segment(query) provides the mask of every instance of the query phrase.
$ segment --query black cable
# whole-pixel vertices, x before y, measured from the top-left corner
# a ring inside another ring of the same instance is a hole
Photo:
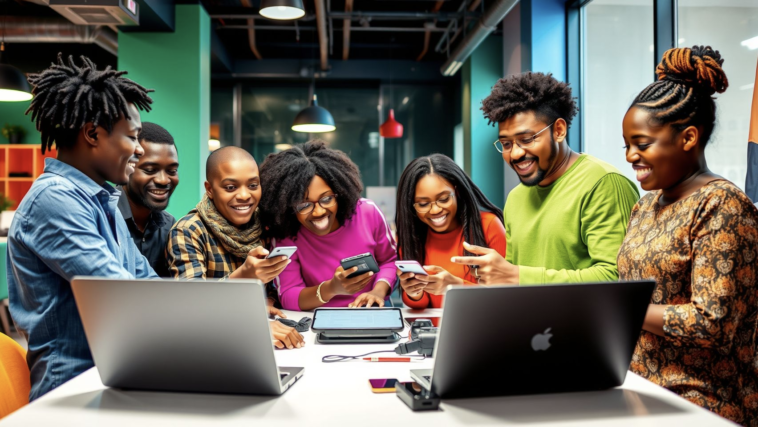
[[[383,351],[377,351],[359,355],[352,356],[348,355],[329,355],[322,357],[322,363],[330,363],[346,361],[351,360],[356,360],[360,358],[375,354],[384,353],[391,353],[396,354],[395,350],[387,350]],[[407,355],[403,357],[408,357],[417,358],[421,360],[425,359],[426,357],[422,355]]]

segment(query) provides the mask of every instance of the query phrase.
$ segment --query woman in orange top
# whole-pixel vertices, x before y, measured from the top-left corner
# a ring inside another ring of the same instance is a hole
[[[506,247],[504,226],[502,220],[502,211],[489,201],[462,169],[449,157],[439,154],[417,158],[406,167],[398,183],[396,220],[399,258],[403,260],[417,260],[429,274],[425,276],[397,271],[403,291],[402,295],[405,305],[417,309],[442,307],[444,293],[448,285],[477,284],[476,268],[451,263],[451,258],[457,256],[471,256],[463,247],[464,241],[471,244],[495,249],[504,257]]]

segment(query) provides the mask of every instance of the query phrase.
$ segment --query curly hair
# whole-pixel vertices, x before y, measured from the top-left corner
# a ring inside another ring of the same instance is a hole
[[[552,75],[538,72],[528,72],[499,79],[493,87],[490,95],[482,101],[481,109],[484,113],[484,118],[489,119],[489,124],[500,123],[519,113],[531,111],[541,120],[547,123],[551,123],[559,118],[563,118],[569,127],[572,120],[577,113],[577,106],[569,85],[556,79]]]
[[[406,167],[401,176],[398,184],[396,205],[397,209],[396,218],[398,245],[398,251],[404,260],[415,260],[422,264],[425,264],[425,246],[429,227],[419,219],[413,206],[418,182],[427,175],[435,174],[452,184],[456,189],[456,196],[458,203],[457,218],[463,229],[462,231],[466,242],[479,246],[488,247],[481,222],[480,210],[484,210],[495,214],[499,220],[503,222],[503,215],[501,210],[489,201],[468,175],[450,158],[441,154],[434,154],[415,159]],[[474,255],[464,250],[464,255],[469,256]]]
[[[358,168],[343,151],[328,148],[323,140],[313,140],[278,153],[268,155],[260,167],[260,176],[263,189],[260,204],[261,216],[265,238],[277,238],[294,237],[300,229],[294,206],[302,201],[313,178],[317,175],[322,178],[337,196],[338,207],[335,219],[342,225],[355,214],[357,204],[361,196],[363,186]]]
[[[95,64],[87,57],[81,56],[82,66],[77,66],[71,55],[65,63],[62,53],[58,53],[57,62],[38,74],[29,74],[28,81],[33,87],[32,93],[34,98],[25,113],[32,112],[31,120],[35,122],[37,130],[41,132],[42,153],[56,145],[59,149],[73,146],[80,130],[87,123],[93,123],[94,127],[100,126],[110,133],[115,123],[123,116],[129,119],[128,104],[133,102],[140,110],[150,111],[152,100],[147,94],[154,90],[144,88],[131,80],[123,77],[128,71],[116,71],[109,66],[102,70],[98,70]]]
[[[659,125],[670,125],[679,132],[690,126],[701,126],[702,130],[700,139],[704,146],[708,143],[715,127],[716,115],[716,106],[713,96],[716,92],[722,93],[728,88],[728,80],[722,68],[723,60],[719,52],[714,50],[709,46],[694,46],[690,48],[676,48],[667,50],[664,54],[661,63],[657,65],[656,70],[659,80],[646,87],[635,99],[630,107],[639,107],[649,112],[652,120]]]

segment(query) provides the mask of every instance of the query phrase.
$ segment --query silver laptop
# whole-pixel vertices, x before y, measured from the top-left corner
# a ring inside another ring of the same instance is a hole
[[[456,398],[599,390],[616,387],[624,382],[655,284],[654,281],[621,282],[534,286],[456,287],[447,291],[438,337],[435,345],[433,370],[411,370],[411,378],[443,398]]]
[[[264,286],[259,280],[200,281],[196,280],[124,280],[74,277],[71,284],[88,342],[102,381],[106,386],[127,389],[269,395],[280,395],[303,375],[304,369],[277,367],[269,327]]]

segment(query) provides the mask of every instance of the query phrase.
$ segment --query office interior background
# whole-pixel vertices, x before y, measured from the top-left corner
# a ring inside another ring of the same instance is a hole
[[[663,51],[673,46],[712,45],[726,57],[724,68],[730,80],[730,89],[718,98],[718,125],[707,154],[711,169],[744,187],[749,114],[758,44],[758,3],[752,0],[504,0],[403,0],[305,0],[306,16],[299,21],[272,21],[255,14],[258,1],[240,0],[169,1],[137,0],[141,13],[139,26],[77,26],[50,6],[49,0],[1,2],[2,26],[6,48],[1,60],[28,73],[44,69],[59,53],[90,56],[101,68],[108,65],[129,71],[129,76],[154,89],[154,111],[142,115],[142,120],[160,123],[175,135],[180,155],[182,180],[167,210],[178,218],[193,208],[203,191],[204,163],[210,149],[234,144],[251,152],[260,163],[267,155],[317,136],[349,154],[361,169],[365,187],[394,187],[404,167],[415,157],[437,152],[450,156],[466,170],[494,203],[501,206],[518,180],[492,148],[498,130],[483,118],[479,105],[499,77],[526,71],[548,72],[571,83],[580,107],[580,115],[570,131],[570,146],[610,162],[634,180],[622,150],[621,120],[635,94],[654,79],[654,68]],[[330,111],[337,125],[334,132],[319,134],[298,133],[290,129],[294,118],[316,94],[319,105]],[[25,144],[40,144],[39,135],[25,112],[28,103],[0,103],[2,122],[26,128]],[[383,138],[378,131],[391,109],[405,130],[401,138]],[[494,31],[481,32],[476,25],[494,21]]]

